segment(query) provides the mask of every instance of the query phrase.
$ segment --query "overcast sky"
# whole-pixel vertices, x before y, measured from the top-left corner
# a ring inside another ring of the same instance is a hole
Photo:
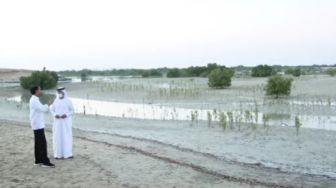
[[[183,67],[201,65],[205,65],[210,62],[215,62],[229,66],[242,65],[272,64],[293,65],[326,64],[336,64],[336,0],[161,0],[59,0],[55,1],[41,0],[0,0],[0,68],[9,68],[40,69],[44,67],[55,70],[76,69],[88,68],[93,69],[132,68]]]

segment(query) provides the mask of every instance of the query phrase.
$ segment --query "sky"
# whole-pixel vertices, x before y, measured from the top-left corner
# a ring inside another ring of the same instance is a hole
[[[45,67],[52,70],[87,69],[140,68],[176,67],[200,66],[215,62],[227,66],[268,64],[289,65],[336,64],[336,0],[330,0],[163,0],[59,0],[55,1],[43,0],[0,0],[0,68],[41,69]]]

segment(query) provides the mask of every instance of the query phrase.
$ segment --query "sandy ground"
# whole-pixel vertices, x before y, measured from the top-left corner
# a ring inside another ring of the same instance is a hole
[[[4,121],[0,121],[0,133],[1,131],[0,144],[1,155],[0,162],[0,187],[264,187],[266,186],[256,185],[252,186],[253,182],[241,182],[235,179],[229,181],[228,178],[220,177],[186,165],[155,156],[157,155],[147,153],[139,149],[118,145],[108,144],[108,143],[86,138],[80,131],[75,132],[74,144],[75,152],[75,158],[71,160],[61,160],[53,161],[56,165],[55,169],[37,167],[33,165],[33,136],[32,131],[27,124]],[[46,135],[50,150],[51,136],[49,130]]]
[[[31,73],[32,72],[28,70],[14,69],[4,69],[0,68],[0,82],[18,82],[20,77],[23,76],[29,76]]]
[[[121,186],[125,184],[130,187],[248,187],[252,185],[264,187],[336,187],[334,155],[336,151],[334,146],[336,135],[334,131],[319,131],[308,129],[302,129],[301,136],[295,138],[295,130],[286,127],[272,128],[268,136],[259,131],[255,140],[252,133],[247,131],[240,133],[233,131],[224,132],[217,128],[207,128],[206,124],[191,128],[187,122],[153,121],[76,115],[74,119],[75,135],[75,160],[87,160],[78,163],[74,162],[75,166],[61,166],[71,161],[55,161],[61,169],[56,169],[58,177],[67,183],[67,174],[73,179],[68,181],[73,183],[77,177],[87,179],[89,171],[92,177],[102,178],[105,171],[96,169],[100,166],[118,177],[112,183],[118,182],[115,187]],[[20,109],[12,102],[5,103],[1,102],[0,109],[2,122],[0,146],[1,152],[7,156],[1,168],[3,181],[11,177],[15,177],[26,169],[29,173],[33,169],[32,165],[33,160],[32,145],[32,133],[29,127],[28,112],[25,106]],[[22,158],[21,165],[27,167],[14,172],[10,171],[20,166],[11,161],[13,157]],[[45,115],[49,130],[51,121],[50,115]],[[105,179],[96,183],[104,187],[108,181]],[[79,188],[87,184],[79,183],[83,180],[77,180]],[[119,156],[122,161],[115,161],[114,156]],[[85,168],[93,166],[91,171]],[[49,175],[55,177],[54,172],[45,176]],[[48,131],[47,138],[52,137]],[[105,175],[107,179],[113,175]],[[51,143],[49,138],[49,148]],[[8,151],[9,155],[3,151]],[[19,153],[13,155],[9,153]]]
[[[287,172],[294,172],[328,176],[329,177],[336,178],[336,147],[333,143],[336,143],[336,131],[330,131],[305,128],[301,128],[300,132],[300,136],[296,136],[295,128],[284,126],[277,126],[271,127],[267,134],[266,129],[259,125],[257,131],[253,132],[249,126],[243,126],[242,131],[232,130],[229,128],[225,132],[216,124],[209,129],[206,122],[199,122],[199,124],[191,127],[189,121],[173,121],[147,120],[120,118],[97,116],[84,116],[77,113],[73,119],[73,127],[87,131],[128,136],[155,141],[212,155],[222,159],[250,164],[260,164],[267,167],[277,168]],[[18,120],[29,123],[28,114],[28,106],[19,107],[17,103],[13,102],[4,102],[0,99],[0,118],[11,120]],[[53,123],[51,115],[46,115],[46,120],[49,124]]]

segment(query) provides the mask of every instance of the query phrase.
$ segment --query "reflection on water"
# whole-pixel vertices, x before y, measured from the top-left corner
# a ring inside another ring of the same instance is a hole
[[[136,76],[89,76],[84,79],[84,81],[81,77],[71,76],[65,78],[67,79],[62,82],[69,82],[76,83],[88,81],[95,81],[112,82],[116,82],[121,80],[121,79],[138,78],[140,77]]]
[[[127,118],[162,120],[191,120],[191,114],[197,111],[197,120],[208,120],[208,112],[211,112],[213,121],[218,121],[218,115],[216,116],[213,110],[205,109],[193,109],[174,107],[158,105],[159,104],[138,104],[130,103],[112,102],[75,98],[71,98],[76,113],[100,116],[122,117]],[[336,130],[336,116],[321,116],[301,115],[300,119],[304,127],[331,130]],[[271,118],[269,124],[274,125],[293,126],[295,115],[287,114],[273,114],[269,114]],[[8,98],[10,100],[27,103],[29,101],[30,95],[25,95]],[[50,99],[54,99],[54,95],[45,94],[41,99],[42,103],[47,103]],[[263,113],[258,113],[258,124],[263,124],[262,119]],[[234,111],[232,116],[235,116],[242,113]],[[243,113],[242,116],[242,122],[245,122]]]

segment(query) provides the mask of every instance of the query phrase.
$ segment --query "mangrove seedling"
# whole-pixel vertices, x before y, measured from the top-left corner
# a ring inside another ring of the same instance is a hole
[[[212,115],[210,111],[207,112],[207,117],[208,127],[211,127],[212,121]]]
[[[238,127],[238,131],[240,131],[241,130],[242,118],[241,114],[237,114],[235,117],[236,126]]]
[[[191,126],[193,126],[196,120],[196,115],[194,111],[191,111]]]
[[[263,114],[262,120],[263,118],[263,125],[265,129],[266,127],[266,131],[268,135],[269,128],[269,125],[270,115],[268,114]]]
[[[225,113],[224,112],[220,112],[219,115],[219,119],[220,125],[223,129],[225,132],[227,125],[227,117]]]
[[[227,112],[228,119],[229,121],[230,129],[232,130],[234,127],[234,120],[233,113],[231,112]]]
[[[250,122],[251,114],[249,110],[245,110],[245,123],[248,124]]]
[[[256,139],[257,129],[257,123],[253,123],[252,121],[251,127],[252,125],[252,129],[254,133],[254,139]]]
[[[254,111],[255,115],[255,122],[258,123],[259,117],[258,118],[259,111],[257,102],[255,100],[255,107]]]
[[[299,129],[302,125],[302,124],[298,116],[295,116],[295,124],[297,137],[299,134]]]
[[[217,110],[215,108],[213,111],[213,117],[214,121],[218,119],[218,117]]]

